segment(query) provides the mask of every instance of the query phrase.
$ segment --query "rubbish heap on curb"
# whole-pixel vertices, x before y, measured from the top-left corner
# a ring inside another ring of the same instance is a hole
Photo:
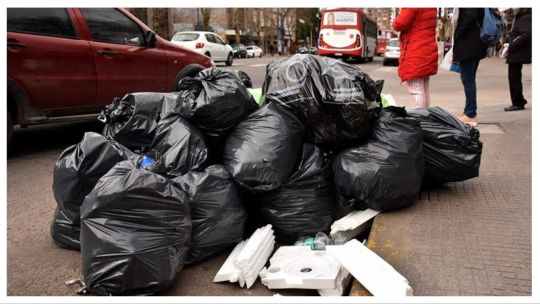
[[[384,295],[380,285],[391,284],[393,295],[413,295],[408,281],[383,260],[354,239],[377,213],[406,207],[414,203],[422,186],[460,181],[478,176],[482,147],[477,129],[461,123],[447,112],[437,107],[410,111],[394,106],[382,107],[381,95],[383,81],[376,81],[356,67],[334,59],[299,54],[269,64],[263,87],[260,108],[246,86],[251,83],[247,74],[219,68],[207,68],[194,77],[180,80],[178,93],[133,93],[116,100],[103,111],[99,119],[106,124],[102,134],[86,133],[82,141],[62,152],[53,171],[53,192],[58,205],[51,226],[51,237],[59,247],[82,251],[82,292],[95,295],[148,295],[162,292],[170,286],[185,264],[193,264],[236,246],[214,280],[236,282],[249,288],[259,277],[268,288],[300,288],[317,289],[321,295],[341,295],[352,274],[374,295]],[[275,243],[291,245],[300,239],[301,246],[281,246],[273,255]],[[388,273],[388,277],[374,276],[370,271]]]

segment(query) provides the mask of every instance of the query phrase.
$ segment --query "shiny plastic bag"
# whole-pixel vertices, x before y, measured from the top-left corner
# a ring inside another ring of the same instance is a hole
[[[133,93],[125,95],[122,99],[115,99],[112,104],[105,108],[98,119],[106,124],[102,133],[108,138],[112,139],[133,150],[144,150],[150,146],[154,137],[163,103],[167,100],[176,100],[178,93]]]
[[[293,114],[275,104],[269,104],[250,115],[247,119],[240,123],[228,137],[225,144],[223,159],[223,163],[225,167],[240,186],[250,191],[261,192],[274,190],[281,186],[287,179],[292,172],[297,161],[300,156],[304,131],[302,125]]]
[[[209,166],[204,172],[190,172],[173,180],[187,195],[191,211],[192,227],[192,240],[186,263],[193,263],[207,258],[228,248],[242,240],[245,222],[247,217],[235,184],[228,173],[222,165]]]
[[[427,185],[463,181],[478,176],[481,159],[482,149],[483,144],[480,140],[480,132],[475,128],[458,120],[455,116],[439,107],[430,107],[426,109],[419,109],[409,110],[408,113],[419,121],[422,128],[424,143],[425,168],[424,183]]]
[[[356,67],[335,59],[307,54],[297,54],[289,58],[270,63],[267,67],[267,72],[263,88],[263,95],[265,95],[265,103],[276,103],[293,112],[301,121],[305,127],[308,140],[320,146],[331,148],[351,146],[368,136],[370,127],[370,110],[378,108],[381,101],[380,96],[384,81],[375,81]]]
[[[424,171],[424,162],[422,140],[422,131],[417,120],[408,116],[403,108],[389,107],[380,111],[380,115],[374,123],[371,135],[367,143],[355,148],[350,148],[340,152],[336,157],[334,163],[334,181],[338,194],[342,196],[349,205],[355,205],[359,209],[369,208],[382,211],[387,211],[404,207],[414,203],[418,195],[422,182]]]
[[[185,193],[170,180],[152,171],[160,166],[155,166],[152,162],[160,162],[147,157],[135,156],[127,160],[119,163],[103,176],[86,198],[81,208],[81,246],[83,279],[87,293],[98,295],[145,295],[161,292],[171,285],[176,275],[182,268],[190,246],[191,230],[190,210]]]
[[[271,223],[278,241],[292,245],[299,237],[314,235],[319,232],[327,232],[335,219],[335,199],[331,168],[331,159],[313,144],[304,143],[302,156],[293,173],[279,189],[269,192],[251,195],[249,204],[256,210],[257,217],[263,225]]]
[[[85,197],[93,188],[99,179],[117,163],[134,154],[126,148],[115,142],[107,139],[102,135],[91,132],[87,132],[80,143],[69,147],[62,152],[56,163],[53,173],[53,182],[52,189],[57,205],[50,230],[52,238],[56,245],[65,248],[79,250],[80,246],[79,238],[80,232],[80,209]]]
[[[162,118],[158,124],[153,142],[150,149],[160,153],[163,164],[166,168],[168,176],[179,176],[193,170],[197,170],[203,167],[208,157],[208,148],[203,134],[198,128],[185,119],[178,115],[172,113],[168,116]]]
[[[234,70],[235,73],[237,77],[241,80],[245,87],[249,89],[253,88],[252,83],[252,81],[248,74],[240,70]]]
[[[258,105],[243,83],[234,71],[217,68],[210,68],[202,71],[192,78],[185,78],[180,81],[179,86],[179,113],[186,118],[198,126],[206,135],[210,136],[221,137],[227,135],[237,124],[245,119],[249,114],[258,109]]]

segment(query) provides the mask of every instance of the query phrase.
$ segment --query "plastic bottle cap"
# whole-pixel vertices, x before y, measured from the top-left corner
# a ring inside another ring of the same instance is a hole
[[[154,165],[154,161],[151,157],[147,156],[143,156],[141,163],[141,168],[145,169],[146,170],[150,168]]]

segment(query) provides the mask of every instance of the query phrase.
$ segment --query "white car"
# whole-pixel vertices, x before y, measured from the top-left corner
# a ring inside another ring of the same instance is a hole
[[[398,38],[390,38],[388,42],[384,55],[383,64],[385,66],[392,62],[399,64],[400,50],[400,43]]]
[[[233,64],[233,50],[231,46],[227,44],[216,34],[212,32],[194,31],[185,32],[179,32],[175,34],[171,40],[171,42],[209,57],[216,62],[225,62],[228,67]]]
[[[262,57],[263,53],[262,49],[260,47],[253,45],[255,46],[248,46],[246,47],[247,53],[247,57],[253,57],[251,58],[258,57]]]

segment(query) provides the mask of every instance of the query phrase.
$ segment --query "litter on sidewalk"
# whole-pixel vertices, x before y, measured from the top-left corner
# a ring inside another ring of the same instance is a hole
[[[238,282],[241,288],[245,286],[249,289],[258,277],[259,273],[266,263],[274,248],[275,240],[271,224],[264,227],[257,229],[248,240],[243,241],[238,244],[229,256],[214,278],[214,282],[222,282],[226,281],[233,282]]]
[[[270,289],[285,289],[289,288],[312,289],[336,289],[336,280],[340,270],[340,264],[332,257],[327,255],[325,251],[312,250],[307,246],[281,246],[275,253],[270,260],[270,265],[268,269],[263,268],[260,274],[261,282]]]
[[[377,211],[370,209],[359,211],[354,211],[350,213],[346,216],[334,222],[331,226],[330,236],[334,244],[343,244],[352,239],[361,233],[369,228],[370,222],[381,211]]]
[[[409,284],[408,280],[383,259],[360,242],[356,240],[352,240],[343,245],[331,245],[326,247],[326,251],[332,256],[345,268],[369,291],[375,296],[395,297],[412,296],[413,291]]]

